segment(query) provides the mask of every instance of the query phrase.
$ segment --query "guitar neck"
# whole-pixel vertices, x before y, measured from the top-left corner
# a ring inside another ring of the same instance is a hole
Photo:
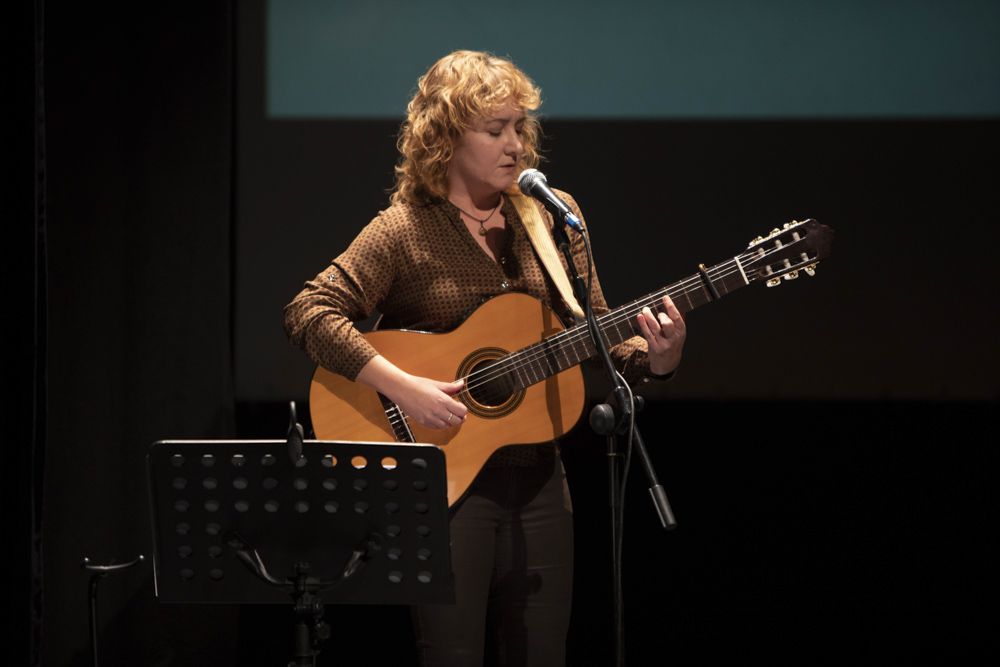
[[[655,313],[663,312],[662,297],[668,294],[680,312],[685,313],[749,284],[753,280],[743,269],[750,252],[715,265],[597,317],[597,321],[606,345],[610,348],[640,333],[635,317],[647,306]],[[596,350],[586,322],[565,330],[540,342],[506,356],[490,367],[490,375],[499,380],[497,372],[502,370],[505,386],[512,388],[523,389],[576,365],[596,355]]]

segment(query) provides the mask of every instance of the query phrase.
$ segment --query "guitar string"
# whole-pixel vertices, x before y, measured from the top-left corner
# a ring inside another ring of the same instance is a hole
[[[701,291],[703,284],[700,275],[695,274],[666,287],[617,308],[602,315],[598,319],[607,320],[611,323],[620,322],[627,319],[631,321],[632,315],[615,316],[616,313],[621,313],[641,305],[643,307],[657,304],[662,296],[675,290],[677,298]],[[721,262],[707,270],[710,279],[713,283],[717,281],[743,272],[741,262],[754,264],[774,253],[783,250],[787,250],[792,244],[779,248],[775,248],[759,253],[755,250]],[[553,339],[558,337],[563,333],[570,333],[578,328],[574,327],[554,336]],[[584,326],[585,337],[589,338],[589,333]],[[644,302],[646,298],[650,299]]]
[[[556,354],[561,351],[567,357],[566,348],[577,345],[581,340],[592,343],[587,327],[574,327],[550,338],[511,354],[488,367],[467,376],[467,389],[475,389],[512,372],[517,372],[536,363],[538,359]],[[633,321],[633,314],[623,315],[619,314],[639,307],[652,306],[658,313],[657,305],[662,295],[676,290],[675,299],[703,290],[703,284],[698,274],[681,280],[676,283],[598,317],[602,330],[627,322],[631,335],[638,335]],[[707,271],[712,283],[740,272],[739,260],[758,262],[770,255],[791,247],[794,243],[789,245],[762,251],[756,249],[720,263]],[[642,298],[650,298],[647,302]]]
[[[488,385],[505,376],[518,375],[527,368],[538,367],[543,373],[543,379],[556,373],[545,374],[545,369],[541,368],[539,360],[544,358],[550,371],[554,371],[550,358],[561,353],[568,361],[571,349],[576,360],[561,371],[593,356],[593,343],[588,328],[582,325],[565,331],[517,352],[513,353],[483,369],[470,373],[466,378],[466,387],[469,391]],[[631,335],[637,335],[631,315],[609,319],[609,313],[598,317],[600,329],[605,332],[611,326],[620,327],[622,323],[626,324]],[[479,397],[488,402],[492,399],[502,399],[509,395],[500,390],[492,395]],[[585,357],[580,358],[577,353],[581,342],[584,346]],[[658,299],[653,299],[648,303],[655,307]],[[525,384],[529,386],[540,380]],[[685,294],[695,290],[688,290]]]
[[[466,390],[478,388],[512,372],[517,372],[531,365],[539,359],[559,352],[582,341],[591,342],[589,332],[585,326],[577,326],[511,354],[486,368],[466,375]],[[627,322],[631,333],[636,336],[632,313],[624,316],[619,313],[652,305],[655,309],[662,296],[675,290],[677,299],[705,289],[699,275],[693,275],[665,288],[616,309],[599,317],[598,321],[602,330]],[[772,254],[789,249],[790,245],[765,250],[761,253],[759,248],[722,262],[707,271],[712,282],[740,273],[740,260],[756,263]]]
[[[466,384],[462,391],[468,392],[493,382],[500,377],[509,376],[535,364],[542,358],[547,358],[561,351],[568,360],[567,347],[575,351],[577,343],[592,344],[589,329],[583,325],[578,325],[509,355],[482,369],[465,376]],[[674,289],[677,299],[705,289],[700,275],[695,274],[682,279],[675,283],[638,299],[598,317],[598,327],[603,331],[613,325],[617,329],[622,322],[626,322],[631,333],[636,336],[633,314],[623,315],[619,314],[651,306],[658,314],[657,304],[664,294],[670,294]],[[792,244],[766,249],[758,248],[718,263],[706,272],[712,282],[743,272],[742,263],[748,261],[755,264],[777,252],[785,250],[799,242],[795,240]],[[501,397],[490,396],[483,399],[505,398]],[[588,358],[594,354],[585,348],[589,354]]]
[[[567,349],[576,350],[576,345],[581,342],[592,347],[589,329],[583,324],[563,331],[545,340],[518,351],[511,353],[482,369],[474,371],[464,377],[466,384],[462,391],[470,391],[490,384],[500,378],[505,377],[536,364],[537,360],[562,351],[568,361]],[[603,330],[611,326],[602,326],[602,320],[607,320],[616,312],[636,307],[643,300],[642,298],[598,317],[599,326]],[[479,396],[482,400],[490,404],[500,403],[508,395],[495,393]],[[634,333],[632,322],[632,315],[618,317],[612,321],[617,328],[622,321],[628,323],[630,331]],[[687,288],[695,281],[690,277],[677,282],[678,290],[682,286]],[[669,293],[673,286],[669,286],[657,292],[646,296],[651,298],[654,294]],[[678,297],[695,292],[694,288],[677,293]],[[655,307],[659,297],[654,297],[647,302]],[[593,351],[588,353],[585,359],[593,355]],[[584,360],[579,358],[577,363]]]
[[[512,371],[517,371],[541,358],[554,354],[580,342],[591,342],[588,328],[584,326],[571,328],[550,338],[513,353],[484,369],[474,372],[467,377],[467,386],[471,389],[480,386]],[[597,318],[602,329],[612,326],[618,327],[623,322],[627,322],[631,333],[636,334],[632,320],[633,314],[621,315],[623,311],[636,310],[649,305],[656,307],[662,295],[674,291],[677,298],[699,291],[703,288],[701,277],[696,275],[681,280],[674,284],[618,308]],[[731,270],[722,267],[727,264],[733,264],[735,260],[727,260],[709,270],[710,279],[715,281],[737,273],[739,269]],[[492,371],[497,371],[489,375],[483,375]],[[754,256],[761,257],[755,251]]]
[[[572,347],[575,353],[577,343],[593,344],[588,327],[579,325],[509,355],[482,370],[474,371],[465,377],[466,382],[463,393],[481,387],[537,363],[538,359],[561,352],[568,359],[566,349]],[[633,315],[615,315],[630,311],[635,312],[636,307],[652,306],[654,312],[660,313],[656,306],[664,294],[669,294],[674,289],[678,298],[703,290],[705,285],[698,274],[680,280],[673,284],[617,308],[598,317],[598,328],[603,331],[613,325],[617,329],[621,322],[627,322],[630,332],[636,335]],[[739,273],[746,279],[743,262],[757,263],[775,253],[789,248],[803,239],[799,239],[791,244],[779,247],[754,249],[718,263],[706,271],[710,281],[714,282]],[[500,396],[482,396],[484,400],[502,401],[511,394],[504,394]],[[400,410],[403,421],[407,424],[407,416]],[[589,357],[594,353],[585,348]],[[541,381],[537,380],[526,387]]]
[[[550,338],[508,355],[482,370],[474,371],[465,377],[466,383],[464,392],[484,386],[503,376],[508,376],[536,363],[538,359],[545,358],[562,351],[567,360],[566,348],[574,347],[582,341],[584,345],[593,344],[588,327],[577,325]],[[663,296],[675,290],[677,298],[702,291],[704,286],[700,275],[695,274],[598,317],[599,330],[603,331],[613,325],[617,328],[623,322],[628,323],[629,331],[636,335],[633,314],[619,315],[625,312],[648,306],[658,313],[657,304]],[[787,245],[765,249],[758,248],[721,262],[707,270],[707,274],[712,282],[741,273],[745,279],[744,262],[755,264],[775,253],[786,250],[803,239]],[[482,398],[489,399],[506,398],[507,394],[499,397],[493,396]],[[588,358],[594,354],[585,348],[589,354]],[[400,411],[404,421],[407,416]]]

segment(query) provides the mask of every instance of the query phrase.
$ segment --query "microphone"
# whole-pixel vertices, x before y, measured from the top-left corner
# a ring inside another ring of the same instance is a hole
[[[536,169],[526,169],[518,176],[518,185],[522,193],[538,199],[556,219],[563,219],[565,223],[580,233],[584,232],[582,223],[565,202],[560,199],[547,185],[547,180],[544,174]]]

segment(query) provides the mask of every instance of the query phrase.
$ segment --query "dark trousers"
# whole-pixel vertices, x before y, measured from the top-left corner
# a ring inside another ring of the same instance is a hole
[[[416,606],[413,615],[419,657],[423,666],[535,665],[556,666],[565,664],[565,644],[570,616],[573,572],[572,511],[564,470],[557,455],[546,457],[538,466],[502,466],[485,468],[476,479],[466,497],[452,508],[450,524],[457,604]]]

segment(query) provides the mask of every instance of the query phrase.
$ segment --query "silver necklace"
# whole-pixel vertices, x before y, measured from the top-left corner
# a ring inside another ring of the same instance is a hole
[[[485,236],[487,232],[484,225],[494,214],[500,206],[499,201],[497,205],[485,218],[480,219],[472,215],[463,209],[455,205],[457,209],[471,219],[479,223],[480,227],[478,231],[479,235]],[[453,206],[454,202],[452,202]]]

